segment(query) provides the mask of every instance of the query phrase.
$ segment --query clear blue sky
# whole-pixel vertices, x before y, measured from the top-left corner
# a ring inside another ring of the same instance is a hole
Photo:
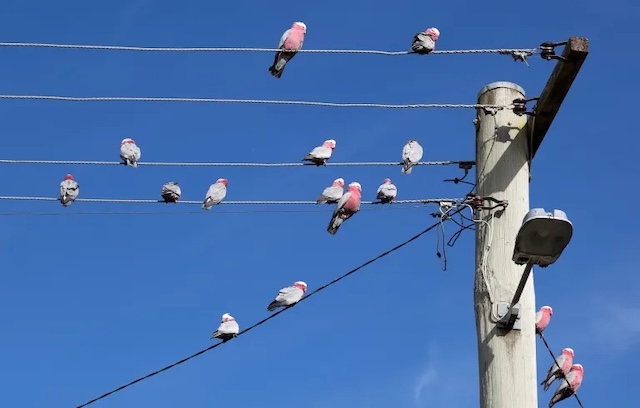
[[[638,139],[634,127],[623,124],[636,116],[634,91],[639,65],[630,38],[638,36],[639,5],[630,0],[585,3],[543,1],[524,7],[511,2],[370,2],[360,5],[332,0],[321,2],[232,2],[123,0],[50,2],[5,0],[0,5],[0,40],[13,41],[161,46],[218,46],[275,47],[282,32],[298,19],[308,24],[305,48],[407,49],[415,32],[435,25],[441,32],[438,49],[535,47],[542,42],[581,34],[591,40],[591,54],[534,162],[530,205],[563,208],[575,223],[575,235],[563,258],[554,266],[536,274],[537,304],[552,304],[555,312],[547,337],[556,350],[570,345],[587,372],[580,394],[587,407],[634,405],[637,399],[630,390],[640,356],[639,281],[637,274],[638,223],[635,214]],[[209,336],[224,312],[232,312],[243,328],[267,315],[266,307],[280,287],[301,279],[313,289],[430,225],[432,209],[364,211],[348,221],[334,238],[325,232],[330,212],[264,213],[269,207],[218,207],[206,213],[197,207],[76,203],[64,210],[58,203],[0,202],[0,212],[166,212],[171,215],[0,216],[0,308],[3,312],[0,339],[1,407],[72,407],[209,345]],[[236,406],[250,408],[281,405],[346,408],[476,407],[478,398],[475,327],[473,309],[473,234],[467,232],[449,253],[449,270],[440,271],[433,233],[223,347],[92,405],[105,408]],[[117,160],[120,139],[133,136],[147,161],[296,161],[328,136],[337,140],[334,161],[394,161],[407,138],[417,138],[425,148],[425,160],[472,160],[474,152],[473,110],[390,110],[206,104],[45,102],[0,100],[0,157],[18,159]],[[480,87],[499,79],[518,82],[530,96],[538,96],[554,64],[533,57],[530,68],[499,55],[410,57],[298,54],[278,82],[266,72],[274,56],[264,53],[151,53],[1,48],[0,93],[93,96],[180,96],[397,103],[474,103]],[[178,168],[2,165],[2,195],[54,196],[65,173],[74,173],[84,198],[157,198],[162,182],[179,180],[186,200],[200,200],[218,176],[230,179],[228,200],[309,200],[336,176],[359,181],[368,200],[385,176],[394,179],[401,198],[461,197],[469,188],[440,182],[459,174],[456,168],[417,168],[411,176],[401,177],[399,168]],[[538,359],[540,377],[551,363],[540,344]],[[551,393],[540,395],[540,405],[545,407]]]

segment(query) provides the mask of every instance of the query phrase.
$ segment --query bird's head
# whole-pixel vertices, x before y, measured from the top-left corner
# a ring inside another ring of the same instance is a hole
[[[344,184],[345,182],[343,178],[338,178],[334,180],[333,185],[335,186],[344,187]]]
[[[571,370],[576,371],[580,371],[578,372],[584,373],[584,369],[582,365],[580,364],[574,364],[571,366]]]
[[[390,178],[385,178],[383,182],[383,184],[391,184],[392,182]]]
[[[292,26],[293,29],[297,29],[303,31],[301,32],[306,33],[307,28],[305,23],[301,22],[294,22],[294,24]]]
[[[553,315],[553,311],[552,307],[548,306],[543,306],[542,305],[541,310],[546,312],[550,315]]]
[[[307,290],[307,285],[305,282],[301,281],[298,281],[294,282],[293,286],[296,287],[300,289],[304,292]]]
[[[569,355],[573,357],[574,356],[575,356],[574,350],[571,348],[564,348],[562,351],[563,354]]]
[[[121,144],[132,143],[130,144],[135,144],[135,141],[131,138],[126,138],[121,141]]]
[[[64,179],[65,180],[74,180],[74,178],[72,174],[67,174]]]
[[[336,145],[336,141],[332,139],[329,139],[324,141],[323,146],[333,149],[335,149]]]
[[[434,41],[438,39],[440,34],[439,30],[437,28],[433,27],[426,29],[426,33],[431,36]]]
[[[232,321],[235,320],[233,316],[232,316],[228,313],[224,313],[222,316],[222,322]]]
[[[349,184],[349,190],[356,190],[361,192],[362,190],[360,183],[356,182],[353,182]]]
[[[228,180],[224,178],[220,178],[216,180],[217,185],[218,184],[223,184],[226,188],[228,185]]]

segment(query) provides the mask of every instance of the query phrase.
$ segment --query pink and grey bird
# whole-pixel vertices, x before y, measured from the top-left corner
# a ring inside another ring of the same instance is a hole
[[[432,26],[423,32],[419,32],[414,36],[411,48],[412,52],[423,55],[426,55],[430,53],[435,50],[437,40],[438,40],[440,33],[438,29]]]
[[[307,289],[307,284],[302,281],[295,281],[291,286],[287,287],[281,289],[278,294],[272,302],[268,305],[267,310],[269,311],[273,311],[279,307],[287,307],[295,304],[301,300],[305,293]]]
[[[376,194],[376,197],[382,204],[389,203],[396,198],[397,194],[397,188],[392,182],[390,178],[385,178],[383,182],[379,187]]]
[[[141,150],[136,144],[134,140],[130,138],[126,138],[121,141],[120,152],[120,156],[123,161],[124,165],[136,168],[138,163],[141,157]]]
[[[342,196],[344,192],[344,178],[338,178],[333,181],[331,186],[325,188],[322,193],[317,199],[317,203],[322,204],[327,203],[332,204],[337,203]]]
[[[570,348],[564,348],[560,356],[556,357],[554,362],[548,371],[546,378],[539,385],[543,385],[543,390],[547,391],[548,389],[554,381],[554,380],[563,378],[569,371],[573,363],[574,355],[574,350]]]
[[[403,148],[402,153],[402,162],[403,166],[402,171],[403,174],[411,174],[413,166],[421,160],[423,156],[423,149],[421,145],[415,140],[409,140]]]
[[[206,210],[210,210],[213,206],[219,204],[226,196],[227,192],[228,180],[223,178],[219,178],[215,183],[210,186],[206,194],[205,200],[203,202],[202,208]]]
[[[336,147],[336,141],[332,139],[329,139],[324,141],[322,145],[316,147],[312,150],[304,157],[302,161],[308,161],[319,166],[321,165],[325,165],[332,155],[333,152]]]
[[[286,65],[297,53],[302,48],[306,32],[306,25],[302,22],[294,22],[290,29],[286,30],[281,37],[278,46],[278,50],[275,55],[273,64],[268,69],[272,76],[279,79],[282,75]]]
[[[542,306],[540,310],[536,312],[535,319],[535,325],[536,333],[541,334],[549,324],[553,313],[553,309],[549,306]]]
[[[327,232],[332,235],[336,234],[343,222],[344,222],[350,218],[359,211],[360,207],[362,190],[361,185],[357,182],[353,182],[348,185],[348,190],[340,199],[337,204],[327,228]]]
[[[175,203],[180,199],[181,195],[181,188],[177,182],[172,181],[163,185],[161,191],[161,196],[166,203]]]
[[[226,341],[231,339],[235,337],[239,334],[239,326],[234,317],[227,313],[222,315],[221,323],[217,329],[217,330],[212,333],[210,339],[217,338]]]
[[[558,388],[549,402],[548,407],[552,408],[556,403],[568,398],[576,393],[581,386],[584,376],[584,367],[580,364],[574,364]]]
[[[59,189],[59,199],[61,203],[64,207],[68,207],[73,201],[75,201],[79,194],[80,188],[79,184],[75,180],[71,174],[67,174],[64,179],[60,184]]]

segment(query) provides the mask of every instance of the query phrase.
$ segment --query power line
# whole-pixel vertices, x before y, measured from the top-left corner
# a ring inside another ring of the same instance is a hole
[[[223,201],[219,204],[232,205],[318,205],[317,201],[271,200],[258,200],[232,201]],[[77,198],[74,202],[111,203],[144,204],[159,203],[165,204],[164,200],[144,199],[120,199],[98,198]],[[395,200],[389,205],[400,204],[426,204],[444,202],[457,202],[457,199],[438,198],[440,199],[422,199],[400,200]],[[54,197],[34,196],[0,196],[0,200],[21,201],[59,201],[59,198]],[[202,205],[203,200],[179,200],[176,204]],[[377,201],[362,201],[361,205],[382,205]]]
[[[60,212],[38,212],[22,211],[0,212],[0,216],[14,216],[21,217],[44,216],[64,216],[87,215],[169,215],[173,216],[180,215],[197,215],[202,216],[208,213],[201,211],[169,212],[167,211],[103,211],[81,212],[68,211],[62,208]],[[270,213],[330,213],[335,209],[326,207],[322,209],[310,209],[306,210],[300,209],[285,209],[279,210],[275,209],[263,210],[218,210],[215,214],[237,214]],[[411,206],[394,205],[390,206],[371,206],[367,208],[361,208],[359,212],[374,211],[389,211],[422,209],[424,207],[415,205]]]
[[[6,94],[0,95],[0,99],[37,100],[69,101],[82,102],[120,102],[124,101],[135,102],[177,102],[210,103],[264,104],[287,105],[298,105],[347,108],[351,107],[366,108],[401,109],[451,108],[472,109],[484,108],[497,109],[512,108],[514,105],[505,105],[459,104],[438,104],[434,103],[426,104],[390,104],[368,103],[350,103],[307,101],[281,100],[239,99],[205,98],[171,97],[109,97],[105,96],[93,97],[60,96],[52,95],[15,95]]]
[[[273,53],[281,50],[270,48],[232,47],[152,47],[109,45],[60,44],[54,43],[7,42],[0,42],[0,46],[9,47],[26,47],[47,48],[70,49],[101,50],[136,51],[149,52],[266,52]],[[480,54],[521,55],[530,56],[539,52],[537,48],[523,49],[506,49],[472,49],[450,50],[434,50],[429,55]],[[300,49],[298,53],[339,54],[362,54],[396,56],[416,54],[411,51],[358,50],[348,49]]]
[[[544,344],[551,357],[554,362],[556,361],[556,356],[551,349],[546,339],[542,333],[538,333]],[[578,404],[581,408],[585,408],[584,407],[580,399],[577,394],[577,392],[574,392],[574,396]],[[563,376],[564,381],[566,382],[571,389],[573,389],[571,383]]]
[[[369,265],[414,241],[433,229],[439,226],[442,221],[440,220],[424,230],[392,248],[374,257],[318,288],[302,298],[298,303],[303,302],[319,292],[335,284]],[[182,364],[211,350],[216,348],[225,343],[225,341],[221,341],[178,361],[153,372],[138,378],[130,382],[76,407],[82,408],[122,390],[130,386],[161,373]],[[284,308],[259,321],[239,332],[236,338],[264,324],[290,308],[296,306],[294,305]],[[467,207],[463,206],[450,214],[452,216],[464,210]]]
[[[178,167],[278,167],[317,166],[312,163],[295,162],[293,163],[260,163],[238,162],[142,162],[138,162],[138,166]],[[0,164],[18,164],[49,165],[122,165],[122,161],[102,161],[80,160],[37,160],[29,159],[25,160],[9,159],[0,159]],[[402,166],[403,162],[337,162],[331,163],[327,162],[325,166]],[[449,165],[460,164],[462,161],[426,161],[417,163],[414,165],[433,166],[445,166]]]

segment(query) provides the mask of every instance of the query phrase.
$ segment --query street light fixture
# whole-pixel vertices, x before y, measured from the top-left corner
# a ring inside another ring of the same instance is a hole
[[[544,268],[556,262],[569,243],[573,233],[573,225],[563,211],[555,209],[549,213],[543,208],[533,208],[526,214],[517,235],[512,260],[519,265],[526,265],[524,272],[510,304],[502,303],[497,304],[494,312],[497,318],[497,324],[499,328],[509,330],[513,329],[517,330],[521,329],[519,322],[520,316],[520,308],[519,301],[533,266],[537,265]]]

